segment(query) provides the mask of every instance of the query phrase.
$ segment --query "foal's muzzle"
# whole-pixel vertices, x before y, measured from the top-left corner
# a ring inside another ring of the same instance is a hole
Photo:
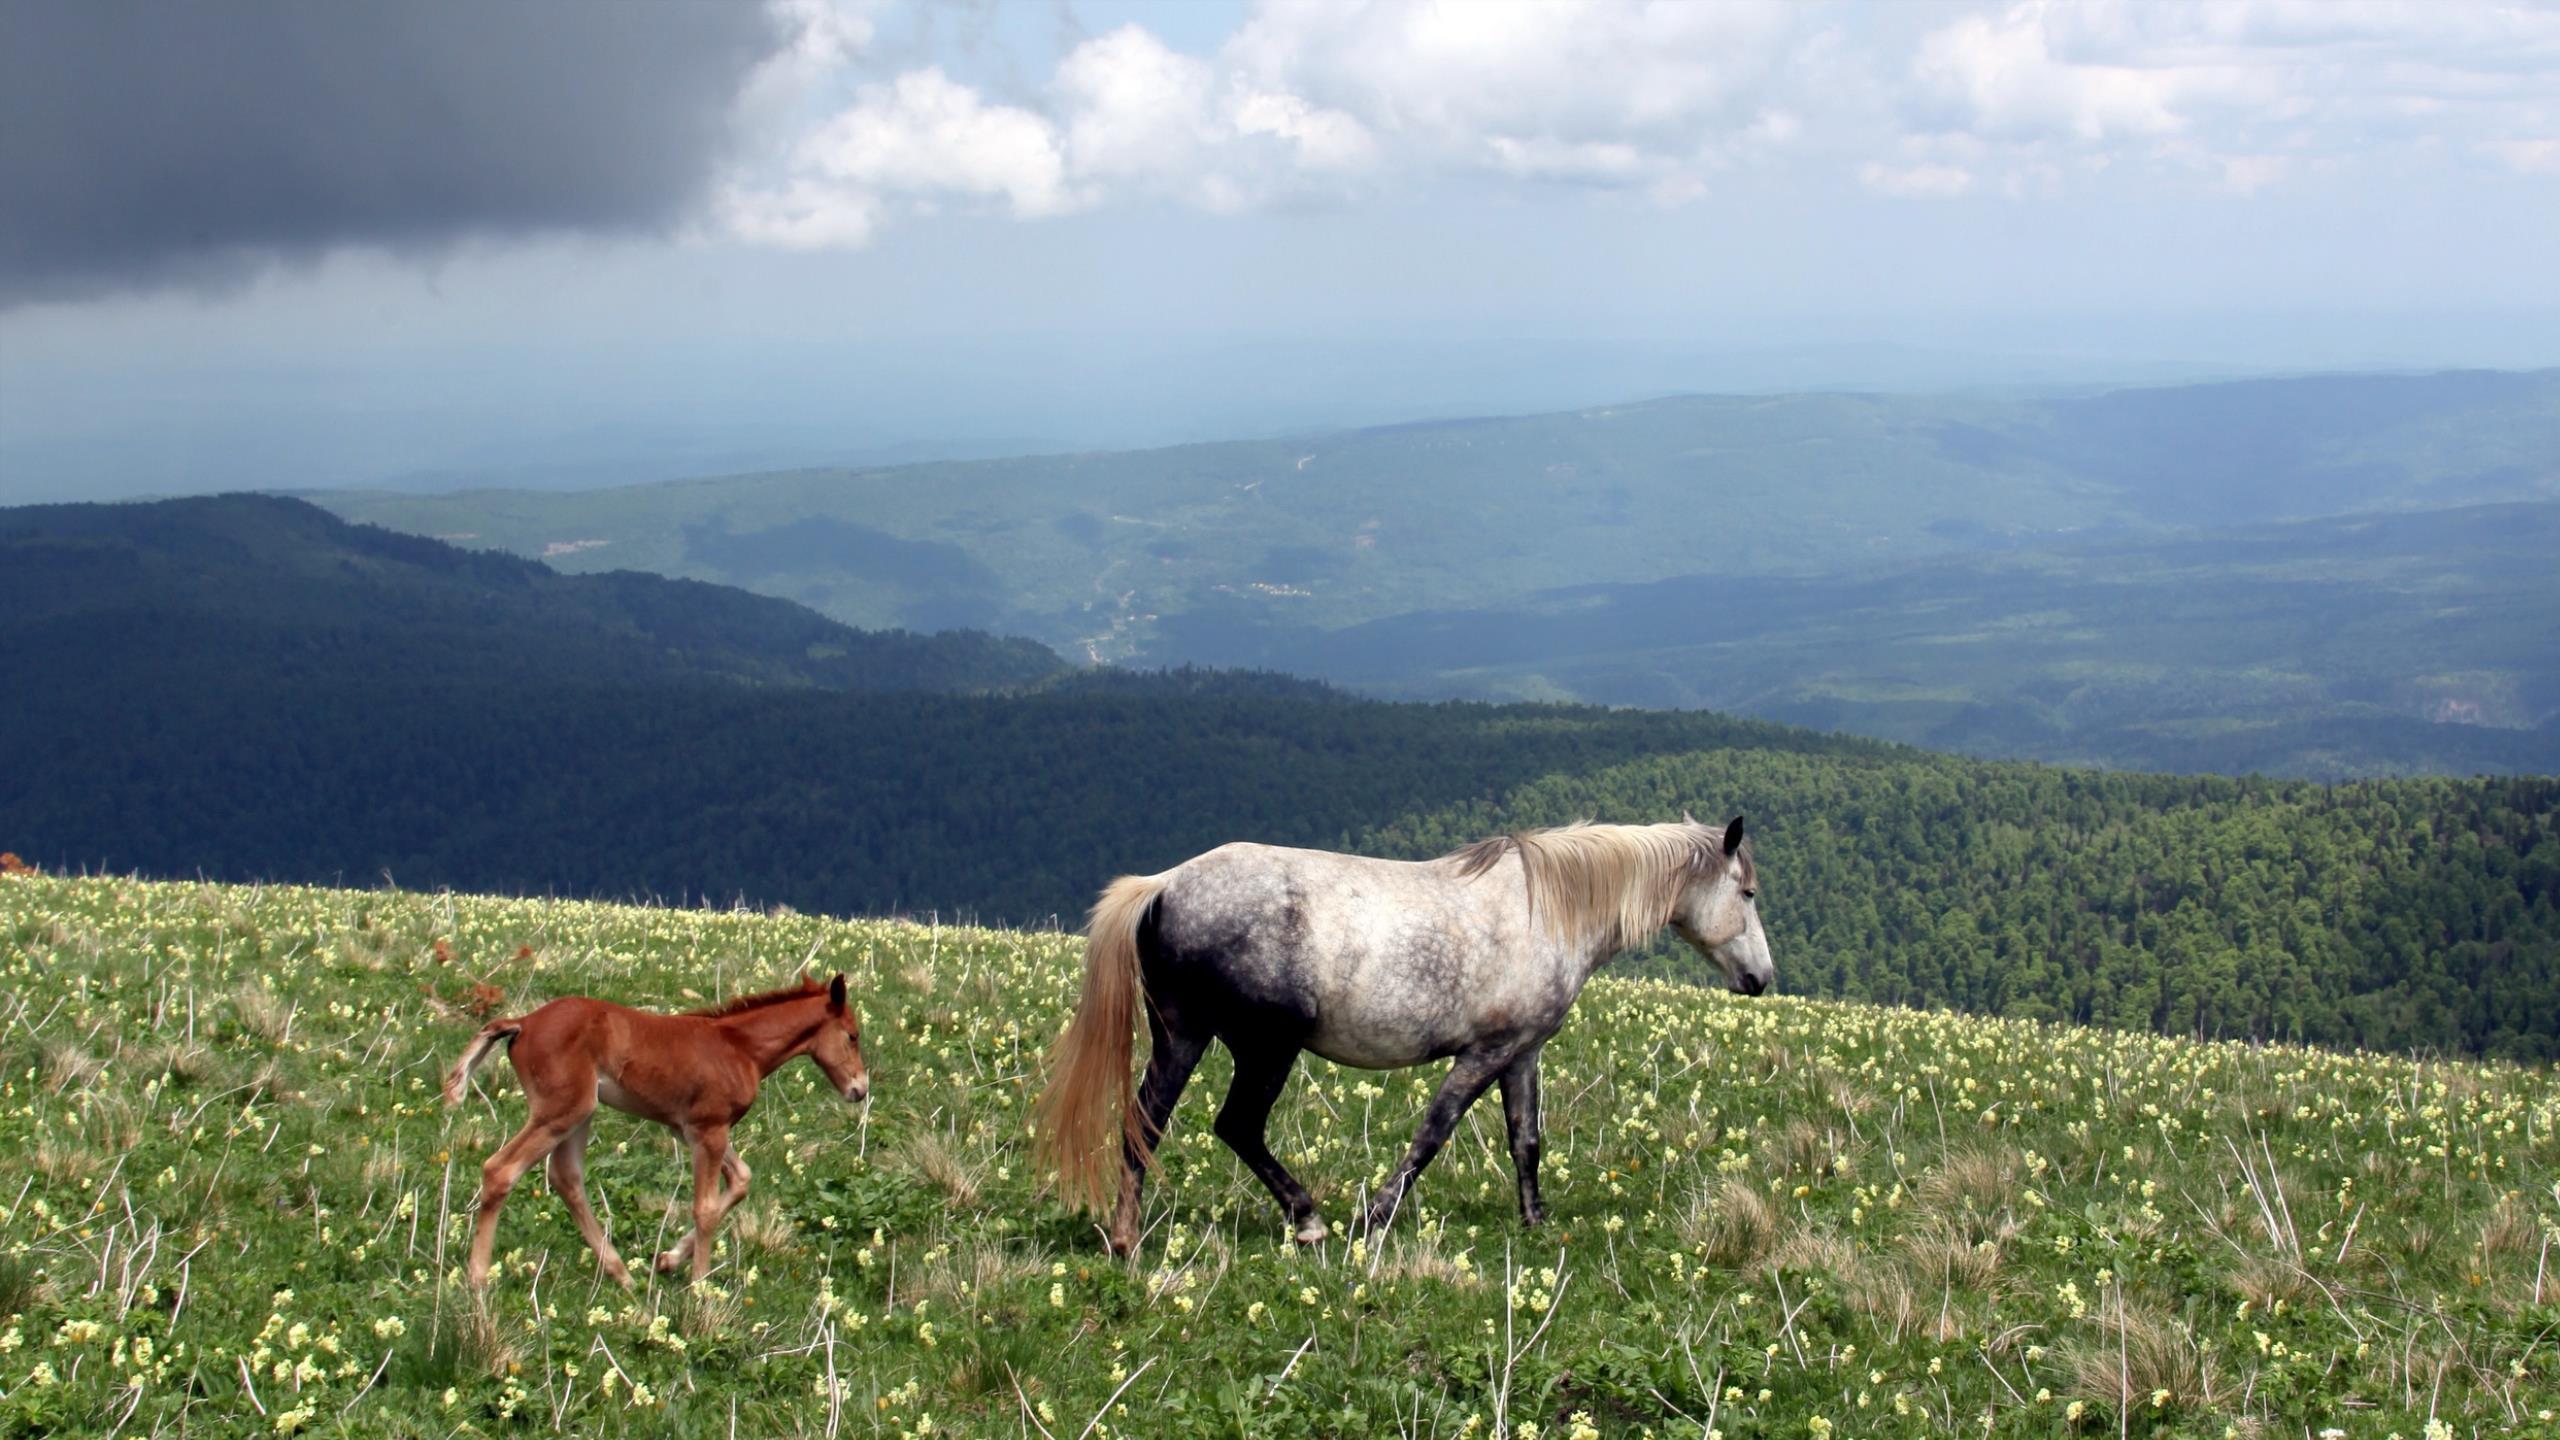
[[[862,1104],[867,1102],[870,1089],[867,1076],[853,1080],[842,1092],[844,1100],[851,1104]]]

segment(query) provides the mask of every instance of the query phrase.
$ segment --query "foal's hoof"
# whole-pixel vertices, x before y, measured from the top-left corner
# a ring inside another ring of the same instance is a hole
[[[653,1261],[653,1267],[656,1272],[662,1274],[672,1273],[684,1263],[685,1257],[680,1250],[670,1250],[656,1255]]]
[[[1328,1238],[1329,1230],[1321,1216],[1311,1214],[1299,1223],[1294,1233],[1295,1242],[1304,1245],[1320,1244]]]
[[[1106,1233],[1105,1239],[1107,1252],[1116,1257],[1126,1257],[1137,1249],[1138,1237],[1135,1233],[1124,1233],[1116,1230]]]

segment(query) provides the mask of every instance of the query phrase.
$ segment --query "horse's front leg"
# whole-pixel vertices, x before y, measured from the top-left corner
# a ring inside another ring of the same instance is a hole
[[[1457,1122],[1503,1070],[1510,1057],[1507,1053],[1472,1052],[1459,1055],[1431,1104],[1404,1159],[1372,1199],[1363,1221],[1367,1229],[1378,1230],[1390,1224],[1408,1191],[1454,1131]]]
[[[1538,1175],[1542,1147],[1539,1068],[1540,1048],[1532,1047],[1499,1074],[1505,1109],[1510,1150],[1514,1166],[1520,1209],[1524,1225],[1541,1225],[1544,1215]]]
[[[673,1272],[690,1258],[693,1281],[705,1279],[712,1261],[714,1231],[733,1203],[745,1193],[747,1169],[730,1148],[728,1126],[711,1126],[690,1133],[694,1176],[693,1227],[675,1246],[655,1257],[655,1268],[662,1273]],[[724,1182],[734,1171],[739,1177],[733,1192],[724,1189]]]

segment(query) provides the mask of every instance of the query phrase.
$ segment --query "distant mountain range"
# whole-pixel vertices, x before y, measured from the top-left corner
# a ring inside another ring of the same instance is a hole
[[[2560,371],[2314,377],[2033,396],[1822,394],[1689,397],[1536,416],[1433,422],[1310,437],[1140,451],[725,477],[576,493],[478,491],[426,496],[341,491],[314,498],[342,515],[588,571],[624,567],[743,586],[864,626],[970,627],[1029,636],[1079,661],[1274,665],[1399,697],[1515,697],[1720,706],[1968,751],[2105,764],[2323,775],[2552,767],[2560,592],[2535,554],[2560,502]]]

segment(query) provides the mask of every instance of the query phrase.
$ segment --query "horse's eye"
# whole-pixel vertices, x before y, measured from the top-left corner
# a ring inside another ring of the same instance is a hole
[[[1756,898],[1756,887],[1750,887],[1743,890],[1743,897],[1747,900]]]

